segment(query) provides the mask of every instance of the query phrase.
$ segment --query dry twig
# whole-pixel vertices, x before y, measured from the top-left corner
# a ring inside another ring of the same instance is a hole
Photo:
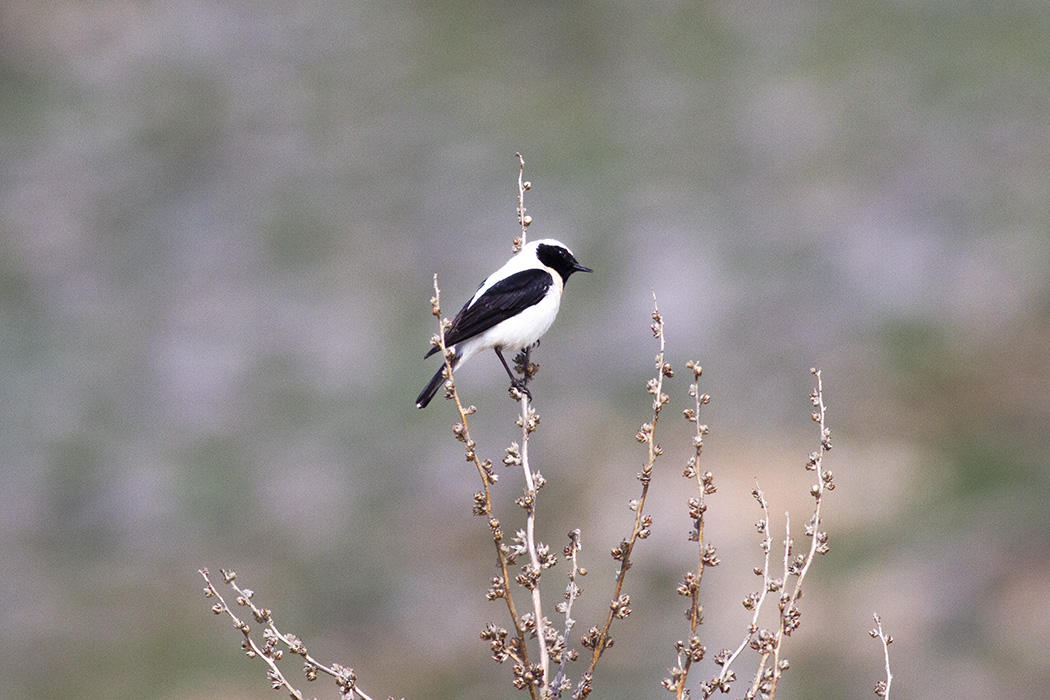
[[[647,392],[653,396],[653,414],[650,421],[642,425],[636,435],[636,440],[647,445],[647,459],[637,477],[642,485],[640,497],[630,502],[629,507],[635,514],[632,531],[611,553],[613,558],[620,563],[616,576],[616,584],[604,625],[600,628],[592,627],[582,641],[584,646],[592,651],[592,658],[588,669],[581,679],[574,696],[578,700],[586,698],[592,690],[593,674],[599,660],[604,652],[613,645],[613,640],[609,633],[614,619],[624,619],[630,615],[630,596],[622,592],[627,571],[632,567],[631,555],[638,540],[647,538],[651,532],[652,517],[644,513],[645,504],[652,478],[653,468],[658,457],[662,455],[662,449],[655,439],[655,431],[663,406],[670,400],[663,390],[663,379],[673,377],[672,367],[665,361],[665,348],[664,325],[654,294],[651,330],[659,345],[655,366],[657,370],[656,376],[647,382]]]
[[[237,616],[213,584],[207,568],[203,568],[198,571],[205,580],[204,596],[218,600],[211,608],[216,615],[226,614],[244,637],[242,648],[249,658],[262,658],[269,666],[268,677],[274,690],[284,688],[294,700],[304,700],[304,696],[285,676],[278,665],[285,652],[278,644],[282,644],[290,653],[300,656],[304,661],[304,672],[307,681],[315,681],[319,672],[333,677],[339,689],[341,700],[373,700],[357,686],[357,678],[353,669],[336,664],[327,666],[310,655],[302,641],[294,634],[280,632],[269,609],[259,607],[253,602],[254,593],[251,589],[241,588],[236,583],[237,573],[231,570],[221,569],[223,581],[237,593],[236,605],[249,608],[255,621],[264,625],[262,647],[251,635],[251,626]]]
[[[819,424],[820,436],[819,449],[809,455],[805,468],[816,473],[816,482],[809,491],[814,499],[814,508],[804,534],[811,539],[808,552],[793,556],[793,544],[790,534],[790,516],[786,515],[782,578],[773,577],[770,565],[772,539],[768,504],[758,483],[752,492],[762,511],[762,517],[755,526],[762,537],[763,565],[754,569],[755,574],[762,577],[762,590],[749,594],[743,601],[743,606],[753,614],[743,641],[734,650],[724,649],[715,656],[715,663],[722,668],[718,675],[700,685],[702,696],[705,700],[718,691],[728,692],[737,675],[732,667],[744,649],[749,647],[759,653],[759,662],[749,688],[744,697],[749,700],[759,696],[768,699],[774,698],[779,681],[789,664],[782,654],[784,639],[800,626],[801,613],[797,604],[802,595],[802,583],[816,555],[828,553],[828,534],[821,529],[821,507],[825,493],[834,489],[833,472],[823,469],[823,457],[831,449],[830,430],[827,426],[821,372],[812,368],[817,384],[810,397],[814,409],[811,418]],[[778,593],[778,624],[775,630],[758,627],[760,615],[769,593]],[[790,576],[795,576],[795,584],[790,590],[787,581]]]
[[[466,460],[474,464],[482,481],[483,490],[474,494],[473,514],[487,517],[495,546],[499,575],[493,578],[486,597],[490,600],[504,599],[515,630],[514,637],[508,640],[508,631],[489,623],[481,633],[481,638],[489,642],[493,657],[500,664],[509,658],[514,662],[513,671],[515,687],[528,689],[533,700],[539,700],[539,689],[544,679],[544,666],[530,662],[527,646],[528,634],[536,633],[535,620],[518,612],[512,595],[509,570],[521,545],[507,546],[499,519],[494,514],[491,486],[498,480],[491,460],[482,460],[477,453],[477,445],[470,435],[468,417],[476,412],[475,406],[464,407],[455,386],[452,368],[453,351],[445,345],[444,334],[450,324],[449,319],[441,317],[440,292],[435,274],[434,279],[435,294],[431,301],[433,315],[440,320],[440,332],[433,337],[432,342],[439,347],[445,362],[446,396],[454,401],[461,421],[453,426],[453,435],[464,444]],[[516,446],[512,445],[503,461],[509,466],[521,459]],[[518,576],[519,584],[529,577]]]
[[[883,632],[880,615],[876,613],[873,616],[876,627],[869,631],[869,635],[880,640],[883,649],[886,679],[877,683],[874,690],[875,695],[885,700],[889,700],[892,678],[888,648],[893,641],[893,637]]]
[[[690,635],[687,641],[679,640],[675,643],[677,662],[669,677],[664,679],[663,686],[676,694],[676,700],[681,700],[688,696],[686,684],[692,664],[703,659],[706,649],[699,638],[697,630],[702,621],[703,607],[700,603],[700,585],[705,568],[719,563],[714,546],[704,542],[704,515],[707,508],[705,497],[716,492],[711,472],[700,472],[700,461],[703,445],[703,439],[709,428],[699,420],[702,406],[710,403],[709,395],[699,393],[698,383],[703,369],[697,362],[689,361],[686,366],[693,372],[693,382],[689,388],[689,394],[694,400],[694,407],[684,410],[684,417],[696,426],[693,441],[694,453],[689,459],[682,476],[695,480],[698,496],[689,499],[689,515],[694,524],[689,539],[698,543],[697,569],[687,571],[676,592],[690,599],[690,605],[685,614],[690,624]]]

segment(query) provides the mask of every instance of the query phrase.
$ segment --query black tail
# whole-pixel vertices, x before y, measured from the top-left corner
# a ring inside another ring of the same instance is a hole
[[[443,375],[445,366],[443,363],[429,382],[416,399],[416,406],[420,409],[425,408],[433,398],[437,392],[444,384],[446,379]],[[453,369],[457,363],[456,358],[453,361]]]

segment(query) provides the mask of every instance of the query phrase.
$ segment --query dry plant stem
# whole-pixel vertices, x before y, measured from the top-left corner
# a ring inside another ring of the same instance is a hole
[[[497,480],[490,460],[481,460],[476,453],[476,443],[470,436],[467,416],[475,412],[474,406],[464,407],[455,386],[451,363],[453,355],[445,343],[444,334],[450,322],[441,317],[440,302],[440,292],[435,274],[434,279],[435,295],[431,301],[433,314],[440,319],[440,331],[434,339],[441,351],[445,364],[445,371],[448,378],[446,385],[448,395],[453,399],[460,417],[460,423],[453,427],[456,438],[466,445],[465,457],[477,468],[484,489],[475,496],[475,514],[487,515],[494,542],[500,575],[495,581],[490,597],[499,597],[505,601],[515,629],[515,644],[505,648],[510,658],[526,670],[531,667],[526,643],[527,629],[516,609],[510,585],[511,579],[506,549],[503,544],[503,534],[499,520],[495,517],[492,502],[491,485]],[[533,700],[540,700],[535,683],[528,683],[527,687]]]
[[[746,599],[745,604],[753,613],[746,636],[734,651],[727,657],[722,653],[716,662],[721,664],[722,670],[720,674],[702,687],[702,696],[705,700],[710,697],[717,691],[728,692],[730,684],[736,677],[731,665],[751,642],[758,630],[758,621],[763,605],[769,592],[777,589],[778,585],[771,576],[770,561],[772,542],[768,504],[760,487],[757,482],[752,494],[762,509],[763,515],[756,527],[763,536],[761,547],[764,553],[763,565],[759,573],[764,577],[761,592]],[[762,671],[761,666],[756,673],[756,678],[760,678]]]
[[[517,218],[522,230],[521,235],[513,241],[512,249],[515,254],[523,248],[527,241],[527,230],[532,221],[530,216],[527,216],[524,204],[524,193],[531,188],[531,183],[523,179],[524,164],[523,155],[519,152],[515,154],[519,162],[518,195]]]
[[[830,431],[826,423],[826,407],[824,403],[821,370],[812,368],[810,373],[815,376],[817,385],[810,398],[815,410],[811,417],[820,427],[820,448],[810,455],[806,468],[815,472],[817,483],[810,488],[814,501],[814,509],[810,520],[805,529],[805,533],[810,539],[810,549],[793,572],[786,566],[791,547],[790,528],[785,533],[785,586],[787,574],[792,573],[796,575],[795,584],[790,596],[781,596],[780,626],[775,639],[774,659],[775,659],[771,698],[785,669],[780,662],[781,644],[784,636],[789,635],[798,626],[796,605],[802,594],[803,581],[813,562],[817,553],[824,554],[828,551],[827,534],[821,530],[821,508],[825,492],[834,489],[831,472],[823,470],[823,457],[831,448]]]
[[[542,611],[541,597],[538,580],[542,571],[536,545],[535,534],[535,515],[538,492],[535,479],[529,464],[528,453],[529,437],[538,423],[531,408],[529,394],[525,391],[518,391],[521,413],[522,440],[520,450],[521,465],[526,484],[526,542],[532,569],[536,577],[536,582],[531,588],[531,594],[535,619],[544,690],[548,689],[549,673],[549,662],[544,631],[545,623]],[[516,155],[519,161],[518,196],[517,217],[522,230],[520,236],[514,243],[515,252],[519,251],[527,243],[527,230],[532,218],[525,215],[524,192],[532,186],[523,180],[524,160],[522,155],[519,151]],[[523,385],[527,385],[529,377],[529,359],[527,351],[523,363]]]
[[[750,700],[760,695],[764,698],[774,698],[778,682],[789,664],[781,657],[783,639],[799,626],[800,613],[796,605],[802,594],[802,583],[816,555],[828,552],[827,533],[821,531],[820,509],[825,492],[834,489],[832,473],[823,469],[823,456],[831,449],[830,432],[826,424],[826,410],[823,399],[821,372],[811,369],[818,383],[810,398],[815,409],[811,417],[820,426],[820,448],[808,456],[806,470],[817,472],[817,483],[809,490],[814,499],[814,510],[804,532],[812,540],[808,553],[791,558],[793,544],[790,535],[790,517],[787,513],[783,554],[783,579],[773,578],[770,566],[772,539],[768,504],[759,485],[752,492],[762,510],[762,517],[757,524],[757,530],[762,535],[763,565],[754,572],[762,577],[762,590],[749,595],[743,603],[753,614],[744,639],[734,651],[724,650],[716,657],[716,663],[722,667],[720,674],[702,685],[702,698],[708,699],[717,691],[728,692],[730,684],[737,678],[731,666],[746,647],[751,647],[760,653],[759,663],[745,698]],[[778,626],[775,632],[758,628],[758,620],[769,593],[779,592],[778,606],[779,612]],[[797,577],[793,589],[788,593],[787,579],[790,575]]]
[[[531,595],[533,604],[543,681],[542,689],[548,688],[549,674],[549,660],[547,652],[545,629],[546,624],[542,612],[540,589],[538,584],[542,569],[538,555],[535,537],[535,520],[538,492],[533,473],[530,468],[528,454],[529,436],[535,428],[535,415],[530,406],[528,394],[524,392],[517,392],[520,397],[521,410],[522,442],[520,450],[521,464],[526,484],[526,543],[532,569],[536,577],[536,582],[531,588]],[[526,380],[529,375],[526,370]]]
[[[786,593],[782,593],[779,604],[780,608],[780,626],[774,637],[771,651],[764,651],[761,657],[759,667],[753,682],[752,691],[756,692],[762,689],[762,681],[768,677],[768,673],[765,669],[771,653],[773,674],[772,684],[768,686],[768,698],[774,698],[778,681],[784,669],[781,665],[781,653],[783,636],[791,632],[785,632],[785,625],[786,615],[790,613],[791,607],[785,607],[785,602],[788,598]],[[783,565],[785,592],[787,578],[789,570],[789,562],[793,547],[793,542],[791,538],[791,528],[790,513],[785,512],[785,538],[783,544]],[[800,589],[796,580],[796,591],[800,595]],[[793,605],[794,596],[789,605]]]
[[[879,639],[883,648],[886,680],[878,682],[875,687],[875,691],[876,696],[889,700],[892,677],[888,648],[893,641],[892,636],[885,634],[881,624],[881,618],[876,612],[873,616],[876,627],[869,631],[870,636]]]
[[[705,497],[716,492],[711,472],[700,472],[700,461],[703,445],[703,438],[709,429],[700,420],[701,406],[710,402],[709,395],[700,393],[698,383],[703,370],[698,363],[690,362],[686,366],[694,372],[694,383],[689,386],[689,393],[694,399],[694,407],[684,411],[685,418],[696,425],[693,440],[694,454],[690,459],[683,475],[695,480],[698,496],[690,501],[690,515],[695,525],[690,537],[698,543],[697,570],[687,573],[685,579],[678,589],[679,594],[690,597],[690,606],[687,613],[690,625],[689,640],[677,642],[678,657],[676,667],[672,671],[672,676],[664,681],[664,686],[676,693],[676,700],[682,700],[687,697],[686,684],[693,662],[701,660],[706,651],[697,634],[698,627],[702,622],[703,607],[700,603],[700,586],[704,570],[708,566],[715,566],[719,563],[713,546],[704,544],[704,516],[706,509]]]
[[[253,601],[254,591],[243,589],[236,584],[236,573],[228,570],[222,570],[223,579],[237,594],[237,605],[249,607],[255,621],[268,627],[264,635],[269,641],[261,648],[250,635],[251,627],[236,615],[212,583],[208,568],[198,570],[207,584],[204,590],[206,597],[216,598],[219,602],[211,609],[217,614],[226,614],[232,621],[234,625],[244,636],[243,647],[249,656],[261,657],[269,666],[268,676],[274,689],[284,688],[295,700],[304,700],[302,693],[291,684],[283,674],[277,664],[284,654],[283,650],[277,648],[278,641],[284,644],[290,652],[302,657],[309,677],[311,668],[315,678],[317,670],[334,678],[339,686],[342,700],[373,700],[356,686],[356,675],[351,669],[334,664],[330,667],[323,664],[308,654],[305,647],[299,639],[293,635],[281,633],[276,626],[270,610],[258,607]]]
[[[563,639],[566,643],[570,637],[575,621],[572,617],[572,605],[581,592],[575,577],[585,575],[587,571],[578,566],[578,553],[582,546],[580,529],[575,529],[569,533],[569,544],[563,552],[570,561],[569,581],[564,596],[566,601],[559,609],[565,616]],[[557,672],[550,686],[552,697],[556,699],[561,697],[563,684],[565,680],[565,668],[570,657],[574,657],[575,653],[563,648],[561,661]]]
[[[817,483],[812,486],[810,492],[814,499],[814,510],[805,528],[805,535],[811,538],[808,552],[791,560],[792,544],[789,518],[786,526],[784,546],[784,578],[778,603],[780,624],[770,640],[758,639],[758,648],[761,654],[760,663],[748,697],[755,697],[756,693],[761,693],[764,698],[774,698],[779,681],[787,667],[787,662],[781,658],[783,640],[799,626],[800,611],[796,607],[802,593],[802,584],[816,554],[828,552],[827,533],[820,530],[821,523],[820,512],[825,492],[834,489],[832,473],[823,469],[823,457],[831,448],[830,431],[826,424],[826,409],[823,398],[821,371],[811,368],[811,373],[816,377],[817,385],[810,397],[814,410],[811,417],[820,427],[820,448],[809,455],[805,468],[816,473]],[[795,583],[791,592],[787,592],[787,578],[791,575],[795,576]],[[767,667],[771,656],[773,660],[771,666]]]
[[[655,440],[655,431],[661,410],[669,398],[661,391],[664,378],[673,376],[672,368],[664,362],[665,351],[664,324],[656,302],[655,292],[651,327],[654,337],[659,341],[659,351],[656,357],[657,376],[648,381],[647,390],[653,397],[653,414],[651,422],[643,424],[635,439],[647,444],[647,459],[638,478],[642,485],[640,498],[630,504],[635,513],[633,528],[629,537],[613,550],[613,557],[621,562],[616,575],[616,583],[606,620],[602,628],[588,640],[587,646],[592,649],[592,658],[584,678],[589,683],[599,659],[612,642],[609,631],[615,618],[625,618],[630,614],[629,597],[622,594],[626,573],[633,566],[630,558],[637,540],[648,538],[652,519],[644,514],[645,503],[651,481],[653,467],[662,450]],[[576,697],[583,697],[578,689]]]

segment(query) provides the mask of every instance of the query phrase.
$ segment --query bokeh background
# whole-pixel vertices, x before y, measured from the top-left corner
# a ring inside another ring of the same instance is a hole
[[[712,652],[740,643],[748,615],[739,602],[756,583],[758,510],[748,494],[757,477],[770,499],[779,539],[788,508],[800,541],[810,477],[801,467],[818,440],[808,401],[811,365],[823,367],[835,447],[828,459],[838,482],[824,513],[833,548],[811,571],[800,632],[790,640],[783,698],[868,697],[882,675],[881,648],[865,634],[877,609],[892,634],[895,698],[1044,698],[1050,679],[1050,121],[1050,7],[1040,1],[597,2],[476,3],[198,0],[7,0],[0,9],[0,697],[21,698],[271,698],[261,662],[243,659],[236,630],[209,613],[196,569],[230,566],[320,658],[352,665],[373,697],[486,698],[517,695],[477,634],[487,620],[507,625],[505,609],[483,599],[492,569],[487,527],[469,514],[477,478],[449,433],[454,411],[440,400],[420,413],[412,401],[437,365],[420,359],[435,328],[428,302],[436,272],[451,312],[511,253],[519,150],[525,154],[531,236],[563,239],[595,273],[572,278],[559,320],[534,358],[543,366],[533,391],[543,421],[531,457],[550,482],[540,504],[540,537],[560,549],[569,528],[582,527],[588,578],[576,610],[580,633],[603,616],[614,568],[607,551],[627,534],[643,451],[632,437],[649,413],[651,291],[658,295],[674,367],[652,508],[656,533],[639,547],[629,583],[635,614],[613,630],[617,643],[599,669],[596,698],[656,697],[686,628],[675,584],[692,561],[681,468],[689,451],[685,360],[702,362],[711,432],[703,459],[716,478],[707,531],[723,562],[704,577],[708,655],[696,680],[713,674]],[[502,367],[492,356],[468,364],[459,375],[482,453],[497,461],[517,433]],[[504,522],[513,522],[521,477],[504,471],[499,494]],[[551,612],[564,583],[555,569],[547,603]]]

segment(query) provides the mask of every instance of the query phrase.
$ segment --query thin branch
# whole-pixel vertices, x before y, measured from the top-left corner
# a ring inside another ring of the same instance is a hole
[[[889,700],[892,677],[888,648],[893,641],[892,636],[885,634],[882,627],[880,616],[876,613],[873,615],[876,627],[869,631],[869,635],[880,640],[883,648],[884,660],[886,677],[886,681],[879,681],[876,685],[874,691],[877,696],[885,700]]]
[[[354,670],[337,664],[329,666],[323,664],[310,655],[301,640],[294,635],[280,632],[275,623],[270,610],[258,607],[253,601],[254,594],[253,590],[240,588],[236,583],[237,572],[225,569],[221,571],[224,582],[237,593],[236,605],[248,607],[257,623],[266,625],[263,635],[265,642],[261,648],[250,635],[251,627],[236,615],[213,584],[207,568],[198,570],[206,582],[205,596],[219,601],[211,608],[216,615],[226,614],[232,621],[234,625],[244,636],[242,647],[249,658],[260,657],[269,665],[268,676],[274,689],[284,688],[294,700],[304,700],[304,696],[283,674],[277,664],[283,657],[284,651],[277,646],[278,642],[284,644],[290,653],[300,656],[304,659],[304,670],[308,681],[315,680],[319,671],[334,678],[340,691],[342,700],[373,700],[370,696],[359,689]]]
[[[543,476],[531,470],[528,457],[529,436],[538,428],[539,418],[531,406],[527,385],[536,370],[529,362],[531,348],[524,350],[521,364],[523,377],[521,390],[512,387],[511,393],[520,401],[521,413],[518,424],[522,429],[522,438],[519,454],[526,486],[525,496],[517,502],[526,511],[525,543],[528,551],[531,569],[524,569],[517,581],[531,592],[535,629],[539,647],[540,664],[542,671],[542,690],[546,693],[549,687],[549,661],[546,639],[546,621],[543,615],[539,582],[542,570],[554,565],[557,557],[546,557],[542,563],[535,537],[535,520],[538,491],[544,484]],[[524,159],[519,151],[516,155],[519,161],[518,196],[517,215],[522,234],[514,241],[514,251],[518,253],[527,241],[527,231],[532,219],[525,214],[524,194],[532,185],[523,179]]]
[[[551,696],[556,700],[561,697],[562,692],[571,686],[565,675],[566,664],[570,660],[575,660],[578,656],[576,651],[565,648],[576,620],[572,618],[572,605],[582,592],[576,581],[576,577],[586,575],[586,569],[579,567],[577,555],[582,548],[581,535],[579,528],[568,533],[569,543],[562,552],[570,560],[570,569],[568,575],[569,581],[564,594],[565,602],[559,604],[556,609],[565,616],[564,630],[559,642],[561,656],[558,670],[550,686]]]
[[[518,222],[521,227],[521,236],[514,239],[512,249],[515,254],[523,248],[527,241],[527,230],[532,222],[532,217],[525,214],[526,210],[524,204],[524,193],[531,189],[531,182],[527,181],[523,179],[523,173],[525,164],[522,154],[519,152],[515,154],[519,161],[518,196],[518,204],[516,212]]]
[[[827,533],[821,530],[821,509],[824,493],[835,489],[831,470],[823,470],[823,458],[832,447],[830,433],[826,420],[826,407],[824,402],[821,370],[815,368],[810,370],[812,375],[816,377],[817,385],[810,397],[814,410],[810,418],[820,426],[820,448],[809,455],[805,468],[816,473],[817,483],[811,486],[810,492],[814,500],[814,509],[810,520],[805,529],[805,535],[810,538],[809,551],[804,555],[797,555],[791,565],[787,565],[787,558],[790,551],[790,533],[786,532],[785,559],[785,584],[787,575],[797,576],[791,595],[782,595],[780,605],[780,624],[775,641],[773,674],[770,697],[774,694],[780,678],[787,667],[787,662],[780,659],[781,641],[799,627],[801,614],[797,607],[797,603],[801,596],[803,582],[817,554],[826,554],[829,550]]]
[[[816,473],[817,483],[811,486],[810,493],[814,500],[814,510],[805,528],[805,535],[811,538],[809,550],[791,559],[792,545],[789,519],[786,528],[784,546],[784,583],[778,605],[780,611],[778,629],[773,633],[760,629],[758,638],[750,643],[761,655],[758,669],[748,697],[754,697],[756,692],[769,699],[774,699],[779,680],[790,665],[781,655],[784,638],[791,635],[800,625],[801,613],[797,604],[802,595],[802,584],[817,554],[825,554],[829,550],[827,533],[821,530],[821,507],[825,492],[835,489],[832,472],[823,468],[823,457],[831,448],[830,430],[826,423],[826,407],[824,403],[821,371],[817,369],[810,369],[811,373],[816,377],[817,385],[810,397],[814,410],[810,418],[820,426],[820,448],[809,455],[805,468]],[[794,588],[788,593],[786,582],[789,576],[796,576]],[[772,665],[767,667],[770,657],[774,660]]]
[[[620,545],[612,550],[612,557],[621,563],[616,575],[616,583],[606,620],[602,628],[592,627],[583,641],[584,646],[592,650],[592,657],[588,670],[582,678],[574,696],[577,700],[581,700],[590,694],[594,670],[604,651],[612,646],[614,640],[608,635],[614,619],[624,619],[631,613],[629,596],[622,593],[626,574],[632,565],[630,558],[637,540],[648,538],[651,531],[652,518],[644,513],[645,503],[652,477],[652,472],[656,459],[662,455],[662,448],[655,442],[655,429],[662,409],[669,399],[662,391],[664,377],[673,377],[673,369],[664,361],[665,351],[664,324],[656,302],[655,292],[651,329],[654,336],[659,342],[659,351],[656,357],[657,376],[649,380],[646,391],[653,396],[653,415],[651,421],[643,424],[636,435],[636,440],[647,445],[648,457],[638,478],[642,485],[640,498],[631,502],[630,507],[635,513],[633,528],[629,537],[621,541]]]
[[[474,464],[482,481],[483,489],[474,495],[474,515],[487,516],[493,538],[500,575],[495,577],[486,595],[490,600],[501,599],[505,601],[515,629],[514,640],[506,642],[506,631],[490,625],[481,634],[482,638],[490,642],[494,658],[501,663],[509,657],[514,661],[514,683],[516,687],[528,689],[533,700],[538,700],[536,670],[530,662],[526,643],[529,626],[517,610],[512,595],[509,570],[512,560],[509,547],[502,542],[504,537],[500,522],[494,515],[491,487],[498,479],[493,469],[491,460],[482,460],[476,453],[476,443],[470,436],[467,416],[477,412],[474,406],[464,407],[455,386],[452,364],[454,352],[446,346],[444,335],[451,322],[441,316],[440,292],[435,274],[434,279],[435,294],[431,301],[433,315],[439,319],[440,332],[433,337],[432,343],[439,347],[445,362],[446,388],[447,396],[453,399],[461,420],[452,428],[457,440],[465,444],[465,459]]]
[[[737,677],[731,666],[745,648],[750,645],[759,631],[758,620],[768,593],[778,590],[783,583],[771,577],[770,558],[772,547],[772,540],[768,504],[758,482],[751,495],[758,501],[763,516],[756,524],[756,529],[763,537],[760,545],[764,554],[762,567],[754,570],[755,574],[761,576],[763,580],[761,590],[750,594],[743,602],[744,607],[752,613],[752,619],[747,629],[747,634],[735,650],[723,649],[715,658],[715,663],[723,668],[720,674],[701,686],[702,696],[705,700],[713,695],[716,691],[729,692],[730,685]],[[760,667],[755,676],[760,677],[762,671]]]
[[[526,513],[525,542],[530,560],[530,568],[524,570],[518,581],[531,592],[542,674],[542,689],[547,690],[549,678],[549,661],[546,642],[546,622],[542,612],[542,605],[539,584],[542,569],[551,567],[557,559],[549,557],[541,562],[535,537],[535,521],[538,490],[544,484],[543,477],[530,469],[528,454],[529,437],[538,425],[538,417],[530,405],[528,393],[514,389],[519,399],[522,412],[518,422],[522,429],[522,440],[519,453],[521,465],[526,484],[526,493],[518,502]],[[529,374],[525,359],[526,370],[524,375],[527,381]]]
[[[698,559],[695,571],[687,571],[676,592],[690,598],[690,606],[686,612],[690,627],[690,635],[688,641],[677,640],[675,647],[678,654],[676,666],[671,670],[671,676],[663,681],[663,687],[676,693],[676,700],[684,700],[688,695],[686,684],[692,664],[703,659],[706,649],[701,643],[697,630],[702,621],[703,607],[700,603],[700,586],[705,568],[719,564],[715,546],[704,543],[704,516],[707,508],[705,497],[716,492],[711,472],[700,471],[700,460],[703,447],[703,439],[709,428],[699,420],[702,406],[709,403],[710,397],[706,394],[700,394],[698,384],[703,368],[697,363],[689,361],[686,366],[693,371],[694,381],[689,388],[689,395],[694,398],[694,407],[683,411],[684,417],[695,425],[693,440],[694,453],[688,461],[682,476],[695,480],[698,496],[689,499],[689,513],[694,525],[689,539],[698,543]]]

